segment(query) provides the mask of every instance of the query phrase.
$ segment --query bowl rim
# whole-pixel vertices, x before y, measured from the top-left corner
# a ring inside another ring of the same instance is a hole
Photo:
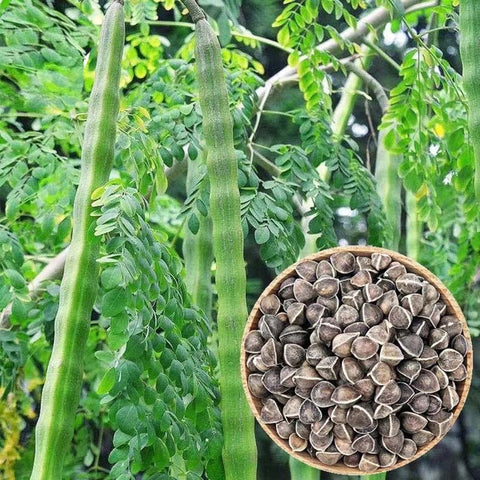
[[[471,384],[473,368],[473,354],[471,337],[465,317],[460,307],[452,294],[439,278],[422,265],[410,258],[395,251],[379,247],[369,246],[356,246],[348,245],[319,251],[303,258],[286,268],[275,277],[263,291],[252,308],[245,326],[242,338],[240,357],[241,375],[243,387],[249,406],[257,421],[268,436],[283,450],[298,460],[314,468],[338,474],[349,475],[365,475],[370,473],[374,474],[391,471],[404,466],[418,459],[439,443],[450,430],[455,423],[466,401]],[[454,315],[462,322],[462,332],[467,340],[469,347],[465,357],[465,363],[467,370],[467,376],[465,380],[457,383],[457,391],[460,397],[459,403],[453,411],[453,417],[449,429],[442,435],[423,446],[418,448],[416,455],[410,459],[399,461],[391,467],[380,468],[372,472],[361,471],[358,467],[349,467],[339,464],[327,465],[312,457],[307,452],[293,452],[289,446],[287,440],[282,439],[277,435],[274,425],[264,424],[260,419],[261,400],[253,396],[250,392],[247,385],[247,379],[250,373],[247,368],[246,363],[247,355],[244,349],[245,336],[256,326],[261,315],[260,303],[265,296],[277,292],[281,283],[287,278],[294,274],[296,266],[308,260],[318,261],[328,259],[331,255],[340,252],[350,252],[358,256],[368,256],[374,253],[384,253],[390,255],[393,261],[397,261],[406,266],[408,272],[415,273],[423,277],[433,285],[440,293],[440,297],[447,306],[447,313]]]

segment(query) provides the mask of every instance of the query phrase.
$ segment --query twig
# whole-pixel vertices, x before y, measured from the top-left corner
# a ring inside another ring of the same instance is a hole
[[[388,63],[397,71],[401,71],[401,65],[399,64],[389,56],[386,52],[373,42],[372,42],[366,38],[361,42],[371,48],[376,53]]]

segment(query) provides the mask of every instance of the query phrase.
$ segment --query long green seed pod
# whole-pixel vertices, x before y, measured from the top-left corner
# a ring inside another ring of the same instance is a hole
[[[406,194],[406,252],[409,257],[415,260],[419,259],[420,247],[420,243],[422,236],[422,224],[418,218],[417,209],[417,201],[413,193],[407,191]]]
[[[321,476],[321,471],[310,466],[290,456],[289,460],[289,464],[290,474],[291,480],[320,480]]]
[[[478,61],[478,53],[480,50],[480,12],[478,0],[462,0],[460,4],[460,18],[459,22],[460,32],[460,49],[463,68],[463,74],[464,86],[468,103],[468,117],[471,142],[473,146],[475,162],[475,194],[478,202],[480,199],[480,64]]]
[[[52,355],[49,363],[42,395],[40,414],[36,430],[35,456],[31,480],[61,480],[64,458],[70,447],[82,383],[84,351],[90,325],[90,318],[97,289],[99,241],[94,235],[95,220],[92,216],[91,196],[93,192],[108,180],[113,160],[117,117],[119,108],[119,86],[124,40],[124,23],[123,2],[117,0],[110,7],[105,17],[101,32],[94,86],[91,95],[83,142],[81,172],[73,209],[73,235],[66,261],[63,279],[61,284],[59,309],[55,321],[55,335]]]
[[[198,232],[194,235],[186,225],[183,244],[183,254],[185,262],[186,275],[185,282],[195,304],[202,309],[209,319],[211,318],[212,308],[212,295],[211,270],[213,259],[212,230],[211,219],[209,215],[205,217],[200,214]],[[188,169],[186,185],[187,195],[191,192],[195,185],[200,169],[204,161],[204,153],[201,157],[195,160],[188,160]]]
[[[195,24],[196,34],[195,53],[200,106],[203,114],[203,131],[207,153],[207,169],[210,186],[210,208],[213,231],[213,248],[216,261],[216,286],[218,297],[218,328],[221,400],[221,409],[224,438],[223,456],[226,480],[255,480],[257,459],[253,418],[243,393],[240,371],[240,349],[243,328],[247,317],[246,298],[246,276],[243,252],[243,237],[241,223],[237,165],[233,139],[233,127],[222,63],[221,49],[216,36],[201,10],[194,0],[183,0]]]

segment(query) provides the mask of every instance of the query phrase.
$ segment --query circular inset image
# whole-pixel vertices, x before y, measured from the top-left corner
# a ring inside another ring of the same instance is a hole
[[[314,467],[335,473],[355,475],[393,470],[418,458],[436,445],[445,435],[456,420],[465,402],[470,385],[473,360],[470,335],[463,313],[452,295],[438,278],[418,263],[396,252],[375,247],[348,246],[326,250],[305,258],[285,270],[275,278],[260,296],[251,312],[244,333],[241,356],[241,366],[244,389],[254,415],[267,434],[283,449],[296,458]]]

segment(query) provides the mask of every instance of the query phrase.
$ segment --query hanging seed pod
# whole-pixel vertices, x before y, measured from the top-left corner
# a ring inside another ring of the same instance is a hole
[[[292,298],[294,297],[293,288],[293,286],[295,279],[294,277],[290,277],[285,280],[282,283],[279,288],[278,294],[283,300],[287,299]]]
[[[281,369],[280,374],[280,381],[281,385],[290,389],[291,388],[295,388],[295,385],[293,381],[293,378],[297,371],[297,368],[292,367],[288,366],[286,366]]]
[[[453,410],[456,405],[458,405],[459,401],[459,396],[455,388],[451,386],[448,386],[448,387],[441,391],[441,399],[443,407],[447,410]]]
[[[361,401],[367,402],[373,398],[375,391],[375,385],[373,381],[369,378],[363,378],[355,382],[354,387],[361,396]]]
[[[251,374],[248,378],[247,382],[249,390],[255,397],[259,398],[263,398],[267,397],[269,393],[263,384],[262,380],[263,374]]]
[[[322,452],[326,450],[333,443],[334,437],[332,434],[322,435],[317,434],[312,431],[310,434],[309,439],[310,443],[315,450]]]
[[[320,361],[330,355],[332,353],[324,345],[320,344],[313,344],[308,347],[306,354],[306,362],[315,367]]]
[[[259,330],[253,330],[248,333],[245,339],[244,344],[244,348],[247,353],[251,353],[256,354],[260,353],[261,349],[263,346],[265,341],[261,334]]]
[[[340,306],[335,315],[335,317],[340,327],[344,328],[349,325],[358,321],[359,319],[359,312],[354,308],[348,305],[344,304]]]
[[[285,327],[279,336],[280,341],[283,345],[290,343],[296,344],[302,346],[306,346],[308,339],[308,333],[301,327],[297,325],[289,325]]]
[[[404,444],[402,449],[398,454],[399,457],[405,460],[408,460],[412,458],[416,455],[417,451],[417,446],[415,442],[412,440],[407,438],[404,440]]]
[[[431,442],[435,437],[435,435],[431,432],[427,430],[422,430],[412,435],[412,439],[418,447],[421,447]]]
[[[288,440],[291,434],[295,433],[295,426],[294,422],[288,422],[284,420],[276,424],[276,431],[279,437],[283,439]]]
[[[418,360],[421,364],[423,368],[428,368],[432,366],[437,363],[438,359],[438,355],[436,351],[427,345],[425,345],[422,352],[420,356],[418,356],[416,360]]]
[[[293,452],[301,452],[305,450],[307,448],[308,442],[307,440],[300,437],[295,433],[291,434],[288,441],[290,447]]]
[[[332,341],[332,350],[333,354],[337,356],[342,358],[347,357],[351,355],[351,349],[353,341],[359,336],[355,333],[342,333],[334,337]]]
[[[449,337],[448,333],[444,330],[440,328],[430,330],[428,341],[430,347],[438,351],[448,348],[449,342]]]
[[[397,339],[397,343],[403,351],[406,358],[416,358],[420,356],[424,348],[424,343],[422,339],[418,335],[412,334],[408,334]]]
[[[283,416],[287,419],[295,419],[299,417],[300,408],[304,400],[297,396],[292,396],[283,407]]]
[[[463,362],[463,357],[460,353],[453,349],[449,348],[440,352],[438,359],[438,363],[439,367],[446,372],[451,372],[457,369]]]
[[[386,343],[381,347],[380,352],[380,361],[389,364],[387,365],[395,366],[399,364],[403,359],[404,361],[404,356],[402,352],[398,346],[392,343]]]
[[[303,279],[309,282],[313,283],[317,278],[316,271],[318,263],[310,260],[302,262],[296,266],[295,270],[298,276]]]
[[[351,354],[359,360],[366,360],[372,358],[377,352],[379,348],[379,344],[367,337],[358,337],[354,339],[351,345]]]
[[[263,314],[268,314],[275,315],[279,312],[281,305],[280,299],[274,294],[270,294],[263,298],[260,303],[260,309]]]
[[[424,393],[419,393],[414,395],[414,396],[409,403],[409,406],[411,410],[415,413],[422,414],[426,412],[428,410],[429,406],[430,400],[428,395]]]
[[[283,357],[286,365],[293,367],[299,367],[304,361],[306,357],[306,353],[304,348],[299,345],[292,343],[292,344],[288,343],[284,345],[283,352]]]
[[[321,260],[318,264],[316,268],[316,277],[319,278],[322,276],[326,276],[335,277],[336,275],[336,271],[330,263],[326,260]]]
[[[462,363],[457,369],[453,371],[448,373],[448,378],[453,381],[458,382],[464,381],[467,377],[468,372],[467,371],[466,367]]]
[[[331,383],[327,381],[319,381],[313,388],[311,391],[310,397],[314,404],[320,408],[326,408],[335,404],[332,399],[332,395],[336,387]]]
[[[319,278],[314,284],[313,286],[317,294],[325,298],[330,298],[334,297],[338,293],[340,286],[339,281],[337,278],[326,276]]]
[[[326,307],[317,303],[312,303],[306,308],[305,315],[307,320],[312,327],[317,326],[323,317],[327,316],[327,311]]]
[[[404,360],[395,368],[400,377],[410,383],[416,379],[417,379],[420,374],[422,367],[420,363],[416,360]]]
[[[347,441],[351,443],[353,440],[355,435],[354,431],[351,426],[345,423],[341,423],[339,424],[335,424],[333,430],[333,431],[335,438],[338,438]]]
[[[352,468],[354,468],[358,467],[361,459],[361,454],[359,453],[354,453],[354,454],[346,456],[344,456],[343,461],[345,466]]]
[[[382,468],[387,468],[393,466],[397,461],[397,456],[394,454],[383,448],[380,448],[380,452],[378,455],[380,464]]]
[[[353,386],[347,385],[341,385],[336,388],[332,394],[331,399],[335,404],[344,407],[342,408],[347,408],[353,405],[360,400],[361,396],[355,389]]]
[[[267,367],[273,367],[278,365],[282,361],[283,345],[279,342],[272,338],[270,338],[265,344],[262,348],[260,355],[263,362]]]
[[[316,370],[308,364],[303,364],[297,371],[293,379],[294,383],[301,389],[311,389],[321,380]]]
[[[344,328],[343,333],[357,333],[361,336],[365,336],[367,332],[369,329],[367,325],[364,324],[366,323],[360,322],[356,322],[352,324],[351,324]]]
[[[399,419],[396,415],[392,414],[387,417],[382,419],[379,419],[378,424],[378,431],[382,436],[387,437],[392,437],[397,435],[400,429],[401,424]]]
[[[385,271],[384,276],[384,278],[391,280],[394,282],[402,275],[406,273],[406,269],[403,265],[398,262],[395,261],[390,264],[389,268]]]
[[[355,268],[355,259],[354,255],[349,252],[341,252],[331,255],[330,262],[335,270],[339,273],[343,274],[347,274],[353,272]]]
[[[438,327],[446,331],[451,339],[452,338],[462,333],[462,325],[460,321],[454,316],[450,315],[444,315],[440,320]]]
[[[376,450],[377,446],[377,442],[375,438],[374,438],[369,434],[365,434],[363,435],[357,435],[352,443],[352,446],[355,451],[362,453],[372,453]]]
[[[393,306],[388,315],[388,319],[393,326],[398,329],[407,329],[410,327],[412,319],[412,315],[410,311],[398,305]]]
[[[373,283],[369,283],[363,287],[363,296],[366,302],[374,302],[378,300],[383,296],[384,292],[383,288],[379,285]]]
[[[383,314],[387,316],[390,312],[393,307],[399,305],[399,301],[396,293],[394,290],[386,291],[383,296],[375,304],[382,310]]]
[[[374,424],[373,412],[370,404],[366,403],[361,403],[354,405],[348,410],[347,417],[347,422],[356,432],[360,429],[367,429]],[[369,431],[364,433],[370,433]]]
[[[312,424],[320,421],[322,417],[322,413],[320,409],[310,400],[306,399],[302,404],[300,408],[299,417],[300,421],[305,424]]]
[[[378,455],[366,453],[364,453],[361,458],[359,465],[359,469],[362,471],[367,472],[373,472],[377,470],[380,466]]]
[[[321,341],[329,345],[333,339],[337,337],[342,331],[337,322],[334,318],[330,317],[325,317],[327,318],[322,319],[320,323],[317,328],[317,334]]]
[[[357,361],[354,358],[348,357],[342,360],[340,372],[340,378],[348,382],[349,383],[354,384],[358,381],[362,379],[364,375],[364,373],[361,367]]]
[[[331,298],[327,298],[319,296],[316,300],[316,303],[325,306],[328,311],[330,315],[334,315],[337,311],[340,305],[340,301],[338,297],[336,296],[335,296]]]
[[[449,429],[451,425],[453,417],[453,413],[442,410],[435,414],[436,415],[431,415],[427,416],[428,422],[428,429],[436,436],[443,436]]]
[[[331,432],[333,430],[334,424],[331,419],[327,416],[323,416],[321,420],[312,424],[312,433],[316,433],[315,434],[320,436],[324,436]]]
[[[402,428],[406,433],[413,434],[420,431],[424,429],[428,422],[426,418],[422,415],[412,412],[403,412],[399,415]]]
[[[427,340],[429,335],[430,330],[430,326],[425,319],[415,318],[412,321],[410,328],[410,331],[415,334],[421,337],[422,339]]]
[[[440,387],[439,382],[435,374],[429,370],[422,369],[420,374],[417,379],[415,379],[412,383],[413,388],[422,393],[431,394],[439,391]]]
[[[335,356],[330,356],[323,359],[319,362],[315,368],[318,373],[323,379],[328,380],[337,380],[340,368],[341,363],[339,358]]]
[[[439,383],[440,389],[444,389],[448,386],[449,380],[447,373],[442,370],[438,365],[436,365],[431,368],[431,372],[435,374],[437,378]]]
[[[393,380],[391,380],[384,385],[377,387],[375,398],[375,402],[379,404],[386,405],[392,405],[398,402],[401,396],[401,391],[399,385]]]
[[[392,333],[385,327],[387,326],[383,323],[381,324],[372,326],[367,332],[366,336],[374,341],[379,345],[383,345],[390,341],[392,337]]]
[[[330,445],[324,452],[320,451],[316,452],[317,459],[321,462],[326,465],[334,465],[342,458],[342,454],[337,451],[335,446],[334,445]]]
[[[295,423],[295,432],[299,437],[303,439],[308,440],[309,437],[311,432],[311,426],[303,423],[299,420],[298,419]]]
[[[422,279],[415,274],[411,273],[406,273],[397,277],[396,281],[395,279],[396,287],[399,292],[406,295],[416,293],[422,289]]]
[[[401,303],[402,307],[406,309],[414,316],[418,315],[422,310],[424,306],[424,300],[422,294],[413,293],[406,296],[402,298]]]
[[[305,304],[297,302],[293,302],[287,307],[286,311],[288,318],[290,324],[295,325],[305,325]]]
[[[372,267],[376,269],[377,271],[381,271],[387,269],[389,265],[390,265],[392,261],[391,257],[387,254],[381,253],[372,253],[371,258]]]
[[[401,396],[397,403],[397,405],[404,405],[408,403],[413,397],[415,394],[415,392],[411,386],[404,382],[398,382],[398,385],[401,391]]]
[[[271,338],[278,340],[280,335],[285,328],[285,324],[280,319],[273,315],[263,315],[259,321],[259,329],[262,337],[267,340]]]
[[[315,299],[317,295],[315,290],[312,284],[301,278],[297,278],[294,282],[293,287],[293,291],[294,297],[298,302],[303,303],[309,303]]]
[[[255,355],[257,356],[252,357],[252,362],[254,367],[256,371],[263,372],[267,372],[269,368],[269,367],[264,364],[262,360],[260,355]]]
[[[376,305],[368,303],[364,303],[360,310],[360,320],[366,324],[367,326],[371,327],[380,323],[383,319],[383,313],[381,309]]]
[[[272,424],[277,423],[283,420],[283,416],[277,403],[272,399],[267,399],[264,404],[261,410],[260,416],[263,423],[268,424]]]
[[[361,288],[372,282],[372,277],[369,271],[367,270],[359,270],[352,278],[351,276],[350,282],[353,286],[357,288]]]
[[[452,341],[452,348],[457,351],[462,355],[465,356],[468,351],[470,351],[470,346],[464,335],[460,334],[454,337]]]
[[[352,446],[352,443],[347,441],[348,440],[343,440],[336,437],[334,439],[334,443],[337,450],[343,455],[351,455],[357,452],[356,451]]]
[[[405,437],[404,439],[404,434],[401,429],[396,436],[388,437],[382,437],[381,441],[382,445],[385,449],[391,453],[395,454],[399,454],[403,448]]]
[[[357,310],[361,310],[360,309],[364,303],[364,298],[362,292],[358,290],[354,290],[344,295],[343,294],[342,300],[343,304],[350,306]]]
[[[437,395],[429,395],[429,406],[427,410],[427,415],[434,415],[439,412],[442,408],[442,402],[441,398]]]

